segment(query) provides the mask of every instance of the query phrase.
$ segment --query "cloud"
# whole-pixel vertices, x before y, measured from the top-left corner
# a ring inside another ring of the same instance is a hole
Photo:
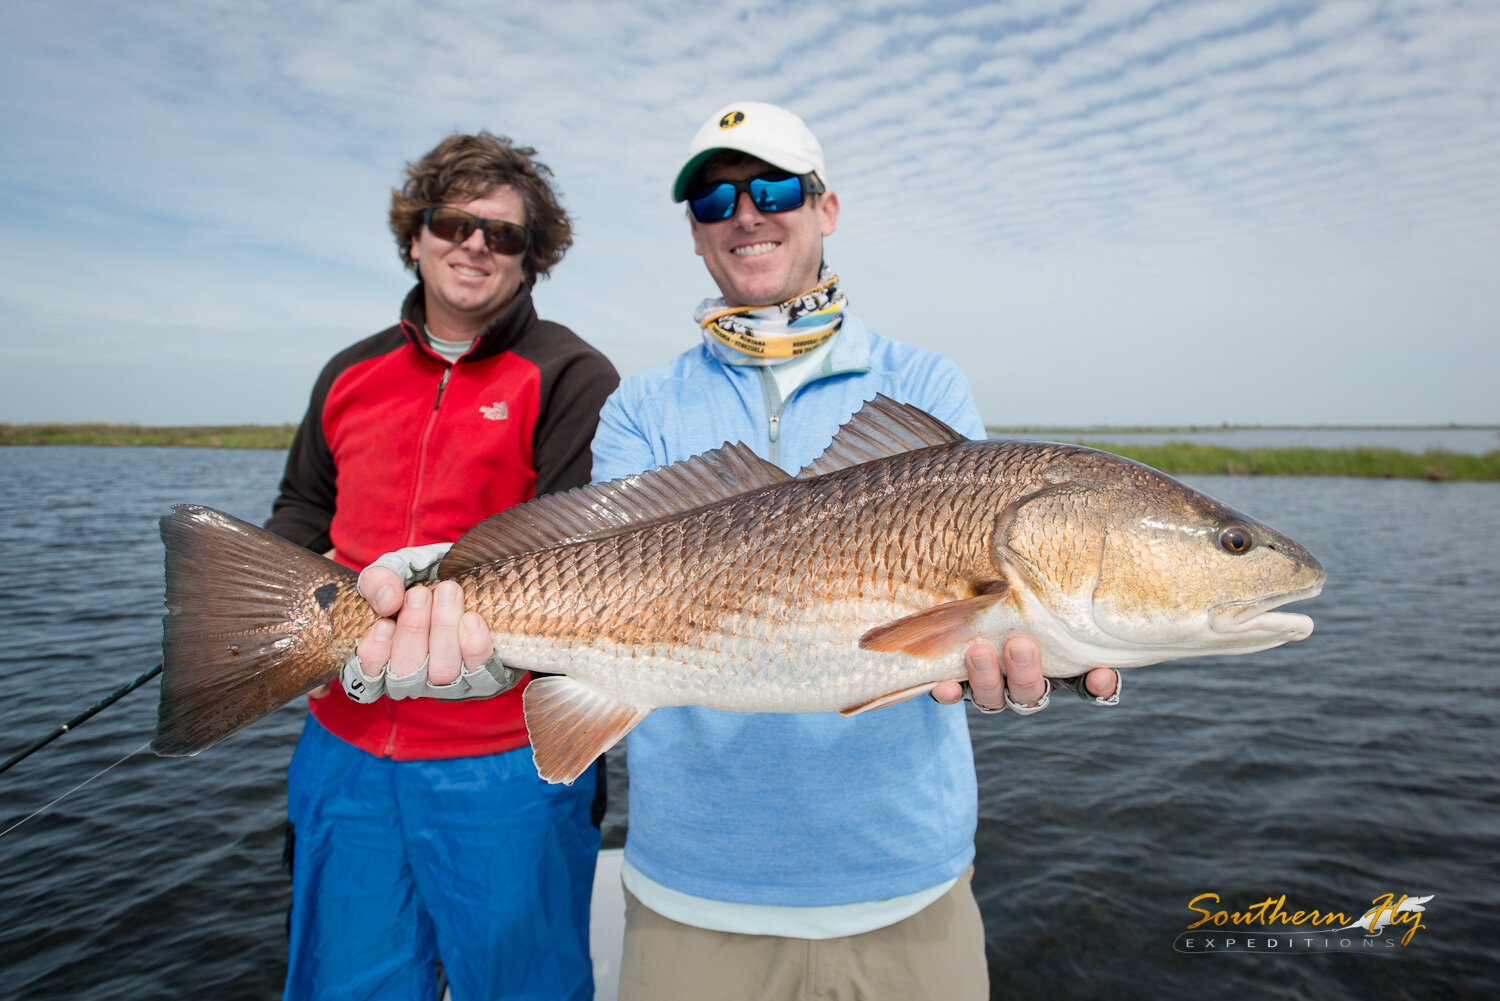
[[[877,329],[939,347],[966,365],[987,418],[1009,422],[1494,421],[1493,393],[1468,374],[1500,363],[1500,295],[1490,289],[1500,258],[1499,10],[1461,0],[1326,2],[1139,0],[828,3],[565,2],[525,6],[461,2],[302,5],[186,0],[145,5],[15,3],[6,8],[0,47],[14,84],[1,95],[0,314],[13,334],[0,343],[0,420],[133,419],[156,423],[208,422],[231,407],[244,420],[297,420],[308,386],[255,392],[251,381],[295,385],[337,348],[390,322],[406,284],[384,223],[386,201],[403,165],[449,131],[488,128],[535,146],[555,171],[580,237],[568,259],[537,295],[544,314],[573,325],[631,373],[694,343],[689,311],[711,288],[666,191],[691,131],[717,106],[743,97],[784,102],[806,117],[821,137],[845,211],[827,249],[861,315]],[[1196,359],[1212,347],[1301,374],[1295,383],[1203,378]],[[86,392],[57,392],[41,376],[77,365],[102,365]],[[234,394],[162,391],[228,380],[250,387]],[[1140,391],[1161,378],[1172,393]]]

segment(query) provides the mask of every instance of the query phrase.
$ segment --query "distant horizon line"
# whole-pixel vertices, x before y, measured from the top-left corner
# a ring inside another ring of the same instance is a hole
[[[1153,433],[1252,430],[1283,430],[1292,431],[1325,430],[1354,431],[1361,430],[1384,431],[1424,431],[1445,430],[1468,431],[1500,431],[1500,424],[1466,424],[1460,423],[1422,424],[1243,424],[1222,423],[1214,424],[1140,425],[1129,424],[1121,425],[1053,426],[1014,427],[987,426],[987,430],[1027,433]]]
[[[1105,425],[986,425],[987,432],[1096,434],[1101,433],[1149,433],[1235,431],[1240,430],[1297,431],[1333,430],[1344,431],[1500,431],[1500,424],[1477,424],[1450,422],[1429,424],[1345,424],[1184,423],[1159,425],[1133,424]],[[299,422],[220,424],[185,423],[181,424],[147,424],[135,422],[89,421],[0,421],[0,428],[90,428],[139,429],[157,431],[192,430],[274,429],[296,428]]]

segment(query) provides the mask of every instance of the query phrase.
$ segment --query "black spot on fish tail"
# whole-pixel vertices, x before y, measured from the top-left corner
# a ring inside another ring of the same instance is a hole
[[[313,595],[319,606],[325,611],[329,609],[337,595],[339,590],[337,585],[333,583],[327,583],[317,588],[313,593]]]

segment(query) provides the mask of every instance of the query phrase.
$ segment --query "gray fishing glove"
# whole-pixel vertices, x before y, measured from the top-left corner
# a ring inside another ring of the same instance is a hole
[[[1076,695],[1093,705],[1100,706],[1115,706],[1119,704],[1120,693],[1123,685],[1123,676],[1120,671],[1115,670],[1115,689],[1109,697],[1098,697],[1089,692],[1085,684],[1086,674],[1064,679],[1048,679],[1052,689],[1066,688],[1070,690]]]
[[[436,580],[439,566],[453,543],[435,543],[422,546],[409,547],[384,554],[371,563],[370,567],[378,566],[391,570],[403,579],[404,585],[409,588],[413,583]]]
[[[1008,687],[1004,690],[1005,706],[992,708],[981,705],[974,700],[968,683],[964,681],[965,699],[971,702],[980,713],[991,714],[1003,712],[1008,708],[1022,716],[1039,712],[1050,704],[1050,693],[1064,687],[1091,704],[1098,706],[1118,706],[1123,677],[1119,671],[1115,671],[1116,683],[1113,693],[1107,697],[1097,697],[1088,691],[1085,682],[1087,674],[1064,679],[1054,678],[1044,679],[1049,686],[1035,705],[1029,706],[1020,705],[1012,700]]]
[[[343,666],[340,677],[341,684],[348,698],[362,704],[372,703],[383,695],[393,699],[416,698],[433,698],[449,700],[468,700],[492,697],[513,687],[526,672],[505,666],[495,654],[484,664],[472,669],[462,664],[461,675],[450,684],[438,685],[430,682],[426,660],[416,671],[401,678],[388,675],[388,664],[380,665],[373,676],[367,674],[356,652]],[[405,587],[436,579],[439,567],[452,543],[436,543],[428,545],[406,548],[382,555],[370,565],[387,568],[402,578]]]
[[[472,670],[465,664],[458,678],[446,686],[430,682],[426,660],[416,671],[402,678],[387,674],[388,665],[382,665],[374,677],[366,676],[356,653],[345,664],[341,672],[340,680],[346,694],[353,701],[366,704],[376,701],[383,695],[392,699],[419,698],[433,698],[447,700],[467,700],[493,697],[513,687],[525,672],[506,666],[494,655],[484,664]]]

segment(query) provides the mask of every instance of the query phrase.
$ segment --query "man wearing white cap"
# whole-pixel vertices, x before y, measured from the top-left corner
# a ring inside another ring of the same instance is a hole
[[[836,998],[951,999],[988,997],[983,930],[970,885],[978,797],[965,712],[929,698],[846,719],[832,714],[741,714],[691,707],[656,710],[628,736],[629,830],[623,872],[628,895],[621,999],[811,997],[804,985],[821,984]],[[704,341],[663,368],[627,380],[606,402],[593,446],[596,483],[666,464],[739,440],[793,474],[819,456],[841,424],[877,393],[921,407],[972,438],[986,434],[965,379],[946,357],[871,332],[847,308],[837,275],[823,265],[823,239],[834,232],[839,208],[817,139],[797,115],[774,105],[745,101],[722,108],[699,129],[673,185],[673,200],[688,203],[694,245],[722,294],[694,313]],[[1048,692],[1033,643],[1013,639],[1002,663],[988,644],[970,650],[971,690],[980,705],[1039,707]],[[1088,677],[1088,688],[1113,700],[1118,679],[1104,669]],[[934,695],[957,702],[963,690],[951,682]]]
[[[976,780],[960,685],[949,681],[925,697],[845,719],[837,714],[745,714],[690,707],[656,709],[628,735],[629,823],[623,870],[628,913],[619,995],[624,1000],[830,998],[952,1001],[988,997],[983,928],[970,884],[977,817]],[[625,380],[605,404],[593,446],[595,482],[632,475],[739,440],[792,474],[824,452],[837,428],[878,393],[922,408],[973,438],[985,434],[964,375],[940,354],[879,336],[848,311],[837,275],[823,265],[823,238],[834,232],[839,210],[818,141],[798,116],[770,104],[743,102],[722,108],[698,131],[673,186],[673,200],[688,203],[694,245],[722,294],[695,310],[703,341],[662,368]],[[1046,704],[1049,688],[1031,640],[1007,642],[1004,658],[984,643],[968,654],[972,699],[982,708],[1034,711]],[[446,659],[480,664],[489,654],[486,630],[442,642]],[[1102,668],[1069,686],[1102,705],[1117,699],[1118,676]],[[380,664],[389,648],[366,642],[364,662]],[[456,674],[457,663],[442,663],[434,642],[432,671]],[[367,596],[383,579],[364,581]],[[414,665],[391,664],[398,676]]]

